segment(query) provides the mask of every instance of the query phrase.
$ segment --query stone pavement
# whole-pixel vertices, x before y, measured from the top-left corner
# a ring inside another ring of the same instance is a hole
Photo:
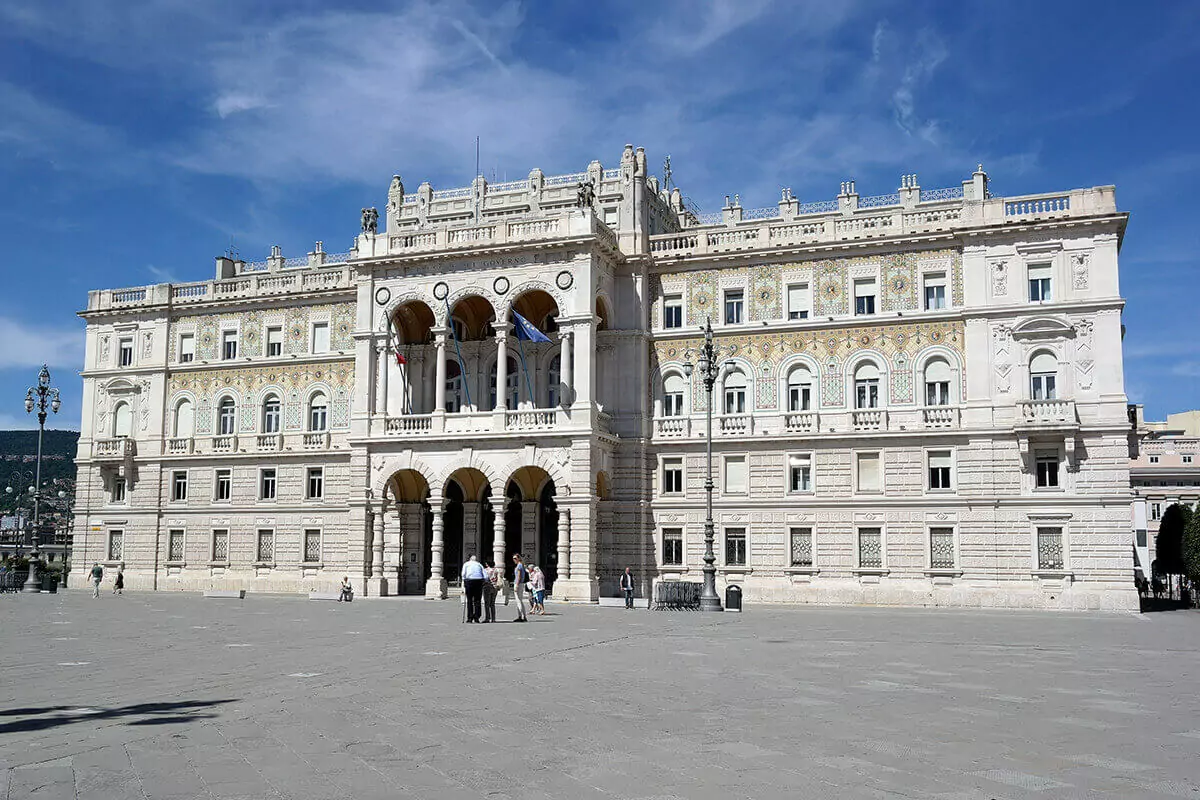
[[[570,606],[525,625],[462,626],[457,602],[359,600],[350,605],[267,596],[215,601],[179,594],[103,596],[76,591],[52,596],[0,596],[0,799],[117,798],[490,798],[578,800],[698,798],[1200,798],[1200,613],[1180,612],[1141,616],[1055,613],[750,607],[745,614],[707,615]]]

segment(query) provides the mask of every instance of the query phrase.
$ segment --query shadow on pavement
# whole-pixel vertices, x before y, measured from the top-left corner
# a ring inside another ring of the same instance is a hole
[[[115,720],[130,717],[139,717],[126,723],[130,725],[151,725],[176,724],[216,717],[211,713],[204,713],[204,710],[235,701],[231,700],[212,700],[208,701],[187,701],[160,703],[141,703],[107,709],[54,706],[53,707],[0,710],[0,716],[25,716],[29,718],[0,724],[0,734],[44,730],[85,721]]]

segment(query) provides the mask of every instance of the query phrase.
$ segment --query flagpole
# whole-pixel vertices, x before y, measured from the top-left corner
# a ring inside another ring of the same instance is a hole
[[[450,308],[448,304],[448,298],[444,298],[444,301],[447,313],[446,317],[448,326],[455,344],[457,356],[460,368],[460,377],[466,398],[468,407],[472,406],[467,376],[459,342],[453,325],[453,321]]]
[[[518,335],[517,339],[520,358],[525,376],[525,381],[527,385],[527,389],[532,407],[537,408],[536,399],[533,394],[532,387],[530,382],[529,373],[526,362],[525,355],[523,351],[522,337]]]

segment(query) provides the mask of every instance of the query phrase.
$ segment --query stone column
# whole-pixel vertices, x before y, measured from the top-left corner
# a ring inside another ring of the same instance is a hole
[[[385,594],[385,587],[383,583],[383,561],[385,530],[386,504],[381,502],[372,512],[372,526],[373,530],[371,572],[372,582],[379,582],[379,595]]]
[[[560,392],[560,405],[566,408],[569,404],[568,396],[572,389],[572,337],[570,332],[565,331],[560,334],[560,381],[562,385]]]
[[[447,583],[443,575],[444,525],[444,519],[443,498],[439,496],[435,497],[431,496],[429,501],[432,515],[431,563],[431,574],[426,586],[425,597],[432,599],[445,599],[447,592]]]
[[[507,343],[510,325],[506,322],[497,326],[496,342],[497,346],[496,379],[497,393],[496,410],[507,411],[507,391],[506,393],[508,375],[507,368]]]
[[[557,569],[556,583],[560,580],[566,581],[570,579],[570,510],[560,506],[558,510],[559,515],[558,522]]]
[[[447,368],[446,355],[446,329],[441,329],[437,332],[435,345],[436,353],[436,365],[434,394],[435,398],[433,411],[440,412],[444,411],[446,403],[446,372]]]
[[[505,562],[507,545],[506,544],[506,514],[507,500],[503,498],[494,505],[494,529],[493,558],[497,568],[503,571],[507,566]]]

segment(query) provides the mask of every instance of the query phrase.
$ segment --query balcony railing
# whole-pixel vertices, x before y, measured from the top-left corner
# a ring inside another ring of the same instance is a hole
[[[256,448],[258,451],[271,452],[276,452],[282,450],[282,435],[277,433],[272,433],[268,434],[260,434],[256,436]]]
[[[232,453],[237,451],[238,443],[238,437],[235,435],[218,435],[211,438],[211,451],[215,453]]]
[[[933,406],[921,408],[922,422],[923,426],[927,428],[957,428],[959,424],[959,409],[954,406]]]
[[[1055,400],[1028,400],[1019,402],[1019,411],[1022,422],[1026,425],[1038,426],[1043,425],[1071,425],[1077,423],[1076,408],[1073,400]]]
[[[551,429],[556,425],[557,413],[555,409],[531,409],[527,410],[507,411],[505,417],[505,422],[507,430],[538,430]]]
[[[882,409],[857,409],[852,412],[852,423],[855,431],[879,430],[887,430],[887,411]]]
[[[307,432],[303,434],[302,442],[305,450],[309,450],[328,449],[330,444],[330,435],[328,431],[320,431],[316,432]]]
[[[690,435],[691,426],[690,423],[690,418],[682,416],[657,417],[654,422],[655,435],[667,437],[686,437]]]
[[[819,422],[818,413],[814,411],[804,411],[800,412],[790,412],[785,415],[785,423],[784,428],[787,433],[814,433],[818,430]]]
[[[387,435],[411,436],[427,434],[432,431],[432,414],[427,414],[396,417],[390,417],[385,420],[384,430]]]
[[[730,414],[718,416],[717,432],[723,436],[744,436],[753,434],[753,417],[749,414]]]
[[[93,458],[110,460],[130,458],[136,455],[136,445],[135,441],[126,437],[119,437],[107,439],[98,439],[93,442]]]
[[[167,453],[170,455],[187,455],[194,452],[194,439],[191,437],[176,437],[167,440]]]

